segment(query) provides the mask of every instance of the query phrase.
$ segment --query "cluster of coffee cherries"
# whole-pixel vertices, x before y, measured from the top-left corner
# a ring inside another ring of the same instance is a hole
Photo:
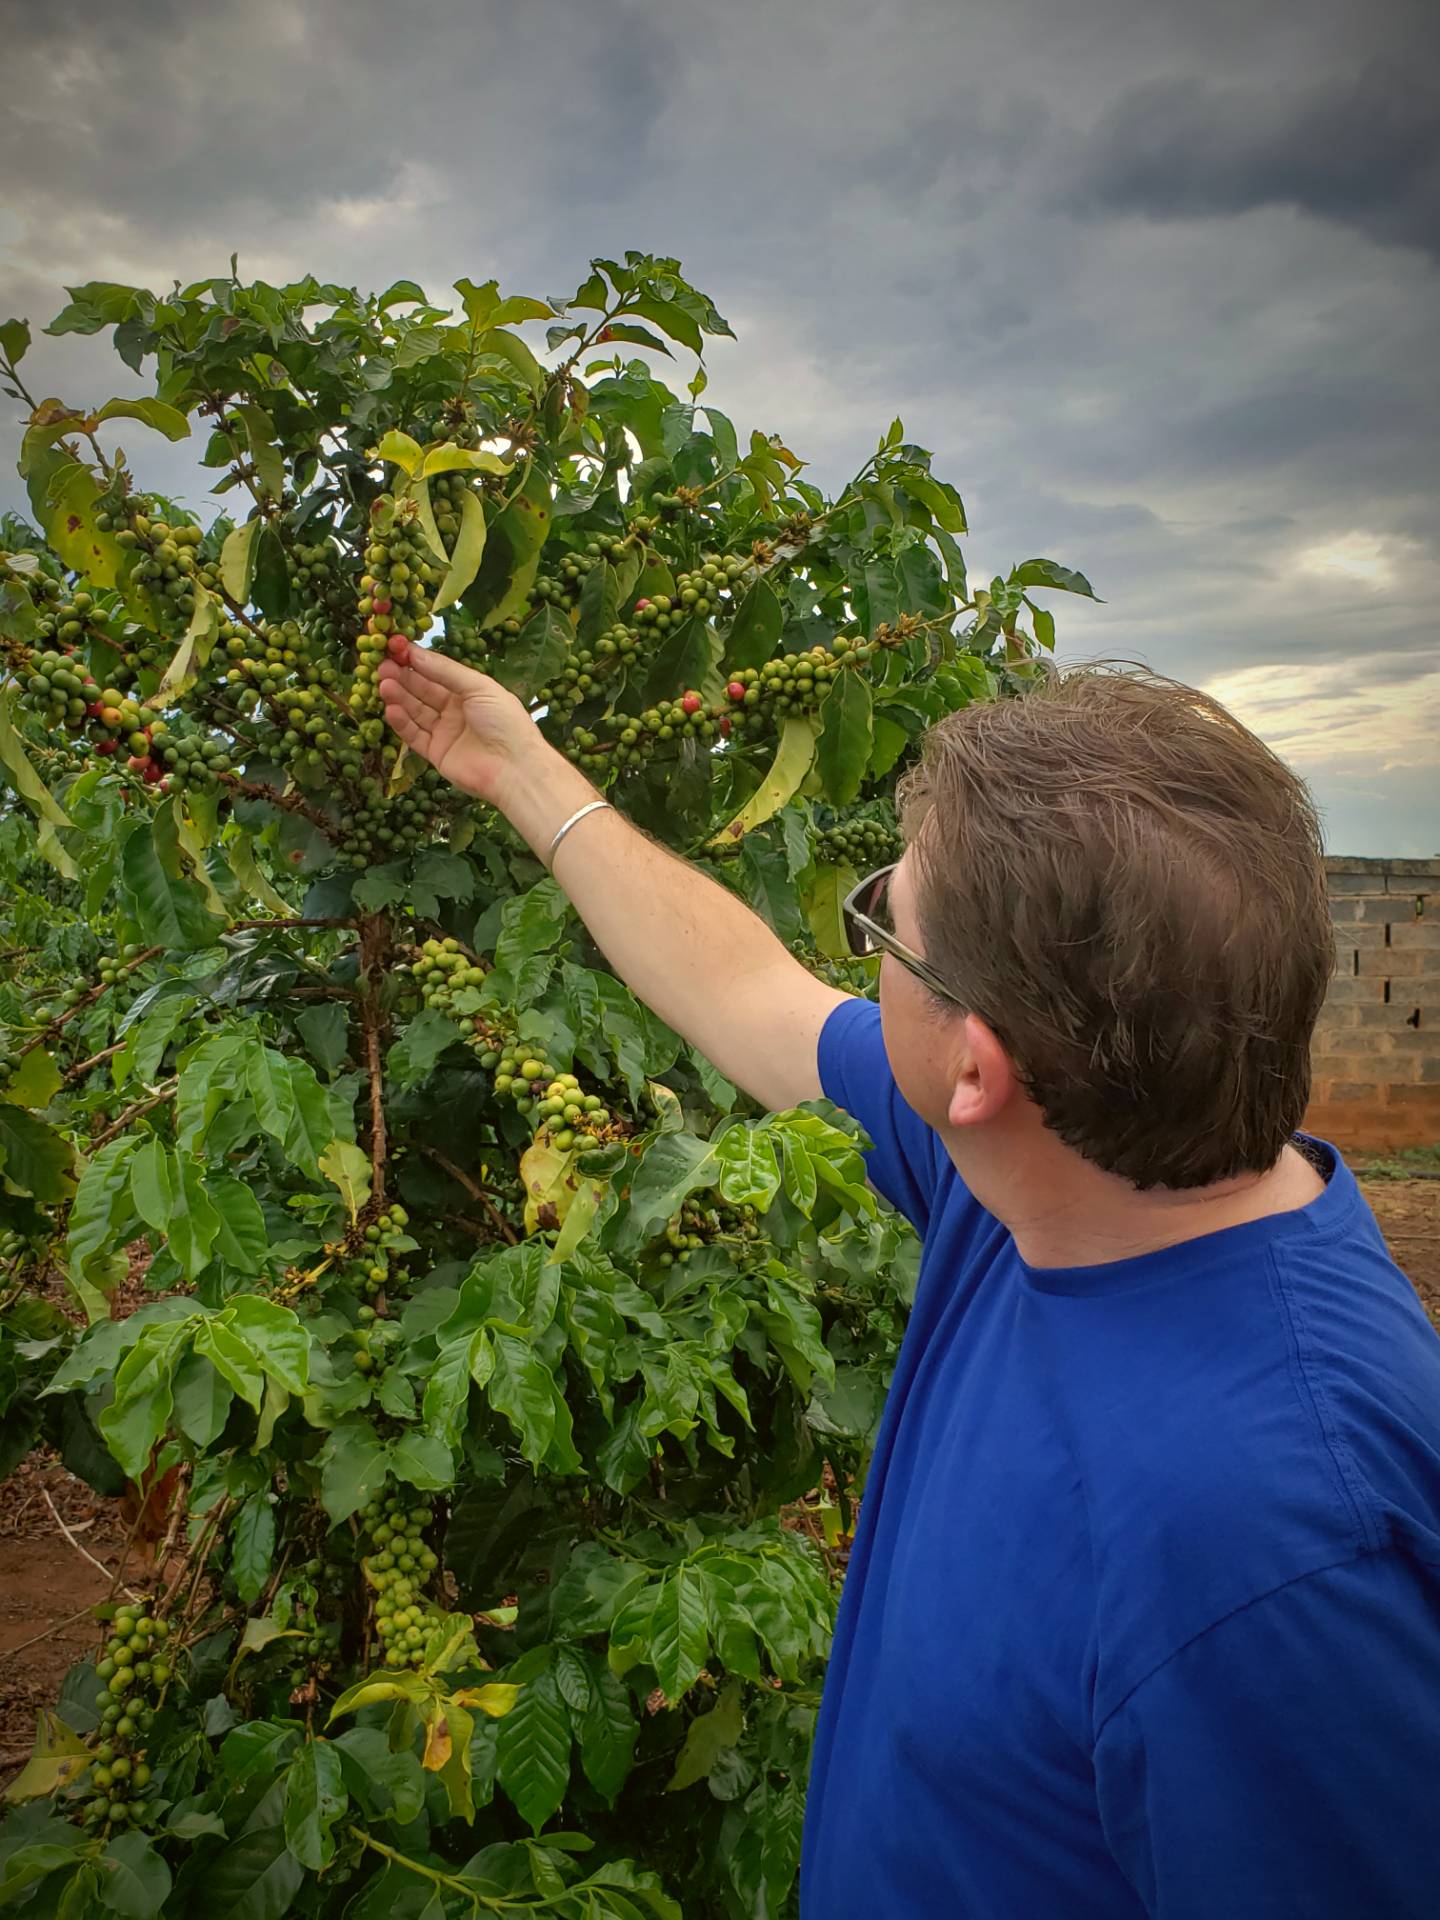
[[[36,1256],[36,1246],[24,1234],[13,1228],[0,1229],[0,1262],[23,1264]],[[9,1079],[8,1071],[0,1079]]]
[[[355,783],[356,799],[339,815],[336,845],[354,868],[361,868],[377,860],[388,860],[434,843],[447,806],[452,809],[457,795],[434,768],[424,766],[407,792],[387,796],[384,780],[372,774],[360,774],[358,757],[342,753],[338,762]],[[394,762],[396,749],[387,746],[382,755],[382,764],[388,769]]]
[[[194,611],[196,582],[218,586],[218,570],[204,562],[199,551],[205,536],[196,523],[171,523],[159,518],[151,519],[144,508],[149,503],[133,497],[113,513],[98,513],[95,521],[100,531],[114,530],[117,544],[136,553],[131,570],[132,579],[168,605],[175,618],[187,618]]]
[[[750,570],[750,563],[736,556],[706,555],[697,569],[676,575],[676,602],[683,618],[693,614],[703,617],[719,609],[722,594],[733,594]]]
[[[350,597],[336,548],[328,539],[313,543],[294,542],[287,554],[289,577],[293,596],[311,600],[316,612],[316,638],[335,646],[344,637],[351,604]]]
[[[533,1113],[540,1131],[558,1151],[567,1151],[578,1144],[583,1147],[609,1124],[611,1116],[600,1097],[593,1094],[585,1094],[577,1077],[572,1074],[559,1074],[545,1086],[543,1094],[534,1102]]]
[[[856,818],[821,830],[815,835],[813,843],[816,861],[826,864],[847,865],[869,869],[888,863],[897,856],[900,842],[892,825],[873,818]]]
[[[428,938],[419,949],[420,957],[409,967],[412,977],[421,989],[424,1005],[451,1012],[455,994],[464,989],[481,986],[486,972],[452,935],[441,939]]]
[[[839,635],[827,646],[819,643],[805,651],[783,655],[766,662],[760,669],[745,668],[732,675],[725,689],[734,733],[754,732],[791,713],[812,712],[832,681],[840,673],[871,659],[881,643]]]
[[[378,1242],[364,1242],[359,1252],[341,1261],[337,1269],[339,1286],[346,1292],[363,1298],[358,1317],[363,1325],[369,1325],[375,1317],[375,1301],[405,1285],[408,1277],[397,1256],[393,1255],[391,1244],[403,1236],[394,1225],[392,1213],[390,1227]]]
[[[84,589],[69,590],[44,573],[31,577],[27,584],[36,607],[35,637],[67,654],[85,640],[97,640],[108,646],[115,656],[108,675],[120,686],[128,686],[137,668],[153,664],[159,657],[159,648],[149,639],[132,649],[111,626],[112,617],[123,618],[123,607],[116,595],[100,595]]]
[[[427,1591],[438,1566],[438,1556],[426,1541],[426,1531],[436,1518],[432,1507],[388,1489],[361,1509],[359,1520],[368,1548],[360,1564],[375,1595],[374,1614],[376,1632],[385,1650],[385,1664],[392,1668],[421,1665],[426,1638],[441,1610]]]
[[[145,1759],[147,1733],[172,1674],[167,1649],[170,1631],[167,1621],[152,1614],[147,1601],[139,1600],[120,1606],[111,1621],[111,1631],[95,1668],[102,1685],[94,1703],[99,1716],[99,1738],[87,1779],[91,1794],[82,1811],[87,1827],[112,1828],[144,1822],[144,1797],[152,1775]]]
[[[474,490],[462,471],[433,476],[429,481],[435,525],[449,550],[460,530],[463,497]]]
[[[533,1116],[537,1127],[561,1152],[600,1134],[611,1122],[612,1114],[598,1095],[585,1093],[576,1075],[557,1072],[536,1053],[525,1053],[513,1047],[494,1057],[494,1090],[498,1096],[512,1098],[518,1113]],[[489,1051],[480,1057],[484,1066],[491,1056]]]
[[[262,696],[275,697],[296,678],[309,690],[318,687],[337,688],[341,678],[338,668],[326,655],[325,622],[288,619],[267,623],[258,635],[243,632],[226,641],[224,652],[233,665],[224,677],[232,685],[252,685]]]
[[[623,560],[627,551],[626,542],[617,539],[603,541],[591,540],[583,548],[563,554],[551,572],[538,576],[533,589],[536,598],[558,606],[569,606],[578,601],[586,576],[604,559],[616,564]]]
[[[360,739],[367,745],[378,745],[384,737],[383,707],[377,685],[378,668],[393,634],[416,640],[429,626],[429,596],[440,576],[427,557],[423,541],[411,537],[412,521],[400,517],[391,498],[382,496],[375,506],[396,516],[383,537],[374,537],[364,553],[368,571],[361,577],[357,612],[362,623],[349,704],[359,723]]]
[[[576,647],[548,684],[538,690],[536,699],[556,721],[562,721],[592,696],[617,665],[623,666],[635,658],[640,648],[640,637],[634,630],[623,625],[616,625],[599,636],[593,646]]]
[[[738,1243],[741,1254],[753,1245],[757,1247],[762,1238],[755,1207],[747,1206],[733,1207],[716,1196],[709,1204],[698,1194],[686,1199],[678,1213],[668,1222],[664,1231],[665,1244],[657,1256],[658,1264],[664,1267],[687,1264],[694,1252],[721,1238]]]

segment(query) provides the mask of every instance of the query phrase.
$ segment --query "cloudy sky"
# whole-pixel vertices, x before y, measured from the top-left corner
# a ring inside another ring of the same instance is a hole
[[[245,277],[318,276],[377,287],[405,274],[439,292],[462,273],[540,295],[572,290],[591,256],[634,247],[679,255],[740,336],[712,350],[710,396],[742,425],[782,432],[828,488],[844,481],[897,411],[967,498],[972,573],[1043,553],[1086,571],[1106,604],[1059,601],[1063,653],[1138,658],[1218,692],[1313,780],[1336,852],[1440,853],[1440,536],[1435,508],[1440,469],[1440,11],[1433,0],[680,0],[119,0],[2,0],[7,87],[0,125],[0,312],[50,319],[68,283],[101,277],[161,287],[222,270],[235,250]],[[77,401],[118,390],[107,347],[44,341],[26,366],[32,386]],[[0,433],[0,502],[17,503],[9,422]]]

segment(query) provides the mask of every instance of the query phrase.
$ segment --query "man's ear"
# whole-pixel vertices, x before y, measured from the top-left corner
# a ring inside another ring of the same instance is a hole
[[[1020,1086],[1014,1067],[1002,1043],[984,1020],[972,1013],[964,1016],[963,1033],[947,1114],[949,1124],[959,1129],[995,1119],[1015,1096]]]

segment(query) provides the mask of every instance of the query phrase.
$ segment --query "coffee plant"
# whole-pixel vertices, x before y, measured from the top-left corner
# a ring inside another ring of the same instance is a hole
[[[41,1441],[104,1494],[128,1490],[153,1517],[152,1572],[96,1609],[94,1656],[70,1673],[0,1826],[0,1904],[26,1915],[385,1916],[775,1916],[792,1911],[805,1779],[846,1539],[916,1268],[914,1238],[867,1187],[857,1126],[824,1101],[765,1114],[631,996],[507,822],[446,784],[387,737],[375,669],[396,634],[482,667],[529,703],[540,729],[634,820],[748,900],[808,964],[865,993],[874,968],[846,956],[839,905],[864,866],[895,857],[894,783],[927,724],[960,705],[1021,693],[1054,632],[1035,590],[1090,591],[1080,575],[1038,559],[971,589],[961,499],[896,421],[850,484],[828,499],[780,437],[737,429],[705,400],[704,346],[729,328],[669,258],[598,261],[571,300],[517,297],[462,279],[450,308],[403,280],[374,296],[323,283],[76,287],[49,333],[102,334],[154,392],[82,407],[27,390],[25,323],[0,326],[0,382],[25,411],[21,470],[33,516],[0,525],[3,949],[0,983],[0,1443],[6,1471]],[[157,491],[118,441],[195,433],[216,506]],[[677,391],[651,370],[680,354],[696,369]]]

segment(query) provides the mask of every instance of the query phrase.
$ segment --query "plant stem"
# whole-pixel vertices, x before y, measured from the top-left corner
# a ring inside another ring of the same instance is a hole
[[[518,1236],[496,1208],[489,1194],[462,1169],[455,1165],[443,1152],[427,1143],[421,1143],[421,1151],[460,1185],[481,1204],[495,1229],[512,1245],[518,1244]]]
[[[158,1106],[174,1098],[178,1085],[178,1077],[155,1094],[133,1104],[124,1110],[116,1121],[92,1141],[90,1151],[95,1152],[106,1145],[136,1119]]]

